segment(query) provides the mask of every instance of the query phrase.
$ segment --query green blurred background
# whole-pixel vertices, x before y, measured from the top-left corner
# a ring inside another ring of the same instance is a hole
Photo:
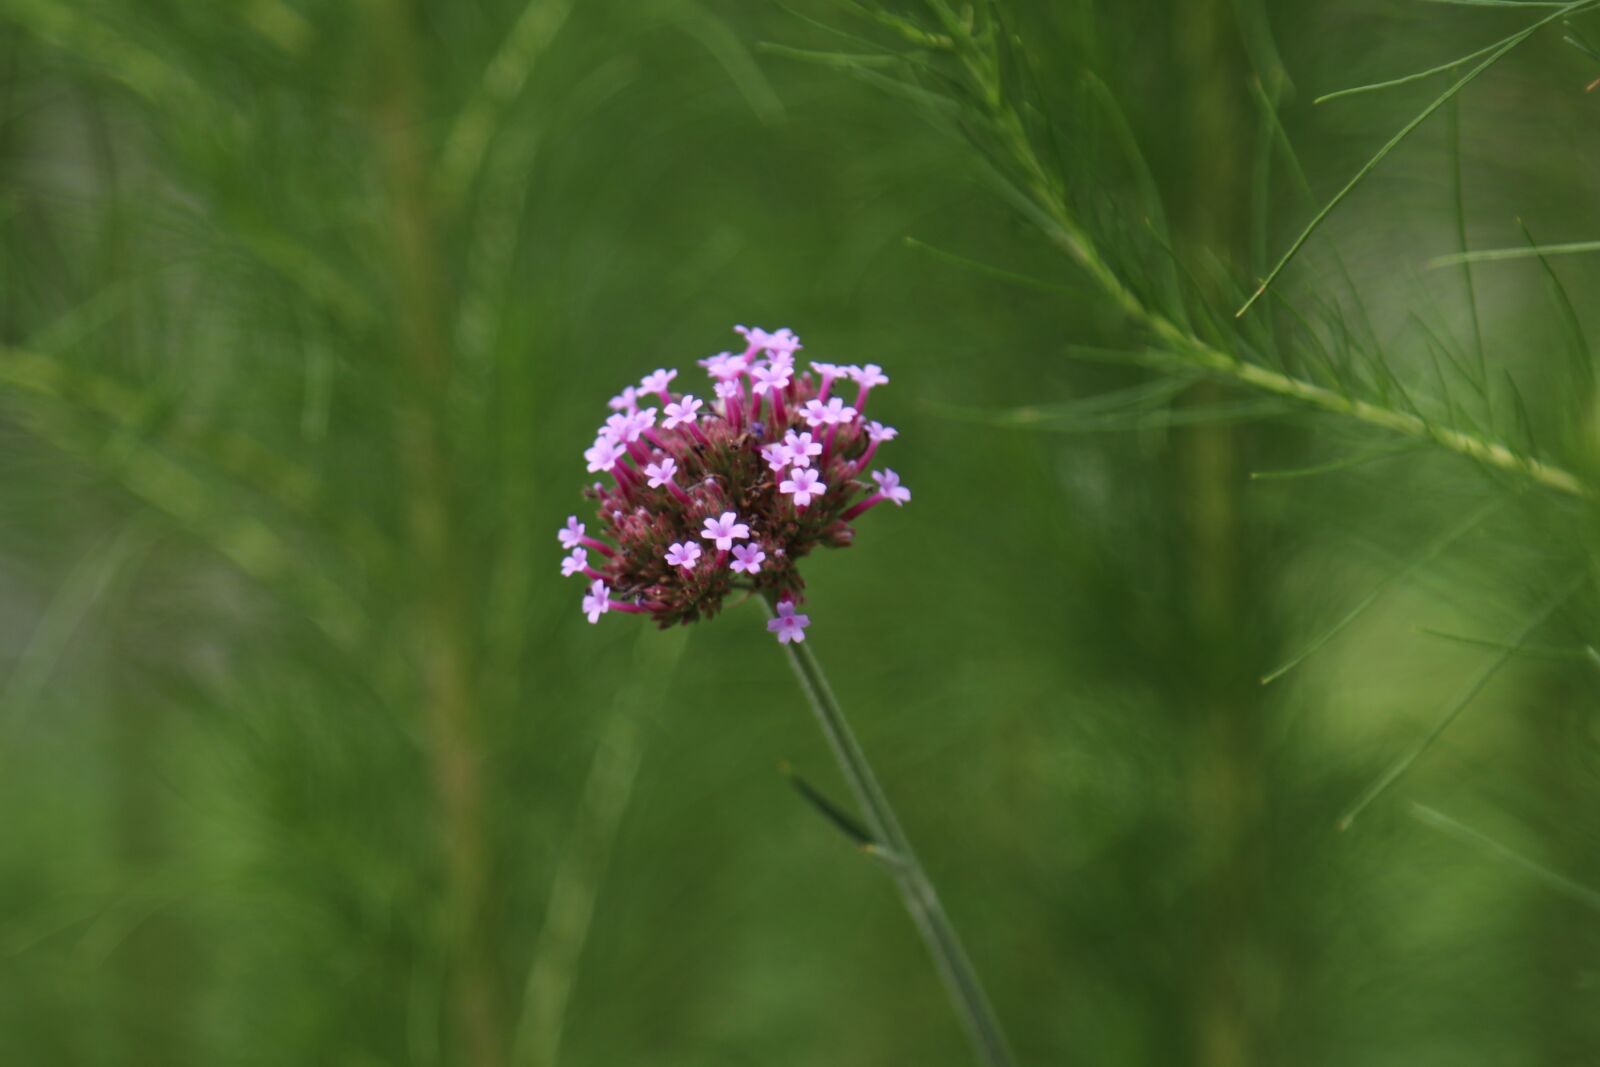
[[[554,537],[587,479],[580,454],[620,385],[730,346],[734,322],[796,328],[812,358],[882,363],[894,380],[872,403],[902,436],[883,450],[916,501],[865,517],[857,545],[809,561],[811,639],[962,932],[1023,1064],[1578,1065],[1600,1056],[1600,727],[1584,597],[1553,614],[1410,772],[1342,834],[1336,820],[1531,620],[1591,541],[1588,521],[1449,459],[1244,393],[1071,358],[1070,347],[1125,345],[1127,327],[1003,194],[957,127],[849,72],[760,47],[861,49],[823,27],[875,35],[843,5],[720,0],[367,0],[0,0],[0,1065],[959,1065],[971,1057],[891,883],[788,788],[780,761],[839,798],[847,795],[756,604],[672,633],[619,616],[586,626]],[[1251,276],[1440,84],[1312,106],[1315,95],[1449,60],[1517,27],[1526,14],[1390,0],[1017,1],[1006,8],[1089,205],[1113,219],[1136,179],[1081,140],[1084,70],[1106,83],[1150,161],[1187,268],[1231,311],[1224,281]],[[1284,282],[1293,301],[1376,340],[1427,391],[1429,335],[1473,335],[1461,274],[1426,264],[1460,247],[1580,239],[1600,234],[1594,62],[1547,30],[1438,113],[1339,209]],[[1532,428],[1552,423],[1569,332],[1534,261],[1483,266],[1474,293],[1491,366],[1519,381]],[[1313,199],[1275,155],[1252,86],[1275,97]],[[1379,590],[1382,595],[1304,664],[1269,687],[1257,681]],[[1595,264],[1575,256],[1554,266],[1591,331]],[[1254,473],[1374,457],[1320,477],[1253,481]],[[1085,407],[1119,389],[1159,402]]]

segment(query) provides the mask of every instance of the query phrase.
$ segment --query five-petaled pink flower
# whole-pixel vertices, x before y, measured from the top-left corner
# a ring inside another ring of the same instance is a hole
[[[600,616],[608,610],[610,605],[608,588],[603,580],[596,579],[592,583],[589,594],[584,596],[581,609],[587,614],[588,620],[591,624],[597,624]]]
[[[640,391],[648,393],[657,393],[665,391],[670,383],[677,375],[677,370],[658,369],[652,373],[645,376],[640,382]]]
[[[772,355],[780,357],[792,357],[793,353],[802,347],[800,340],[789,328],[782,328],[772,333],[760,328],[748,328],[736,325],[735,330],[744,336],[753,350],[764,350]]]
[[[911,491],[907,488],[900,485],[899,477],[893,470],[871,471],[871,476],[878,485],[880,494],[885,498],[898,506],[902,506],[911,500]]]
[[[877,421],[872,421],[866,424],[867,434],[872,442],[879,443],[893,440],[897,435],[897,430],[892,427],[888,427]]]
[[[697,422],[697,413],[704,403],[689,394],[685,394],[681,402],[667,403],[664,408],[664,417],[661,423],[663,429],[671,430],[681,423],[692,425]]]
[[[796,467],[791,469],[790,478],[782,481],[779,486],[779,491],[792,497],[797,508],[803,508],[809,505],[815,497],[820,497],[828,488],[821,483],[816,472],[807,468]]]
[[[663,458],[657,463],[650,463],[645,466],[644,472],[647,477],[647,484],[652,488],[659,488],[673,481],[676,470],[676,461],[669,456]]]
[[[802,409],[807,424],[814,429],[824,425],[836,425],[848,422],[854,419],[857,413],[855,408],[847,405],[838,397],[832,397],[825,403],[815,399],[808,401]]]
[[[792,366],[775,361],[768,366],[755,368],[751,371],[752,391],[755,395],[764,395],[770,390],[784,389],[792,379]]]
[[[652,407],[633,411],[628,413],[618,413],[608,417],[602,434],[610,436],[619,443],[626,444],[633,443],[656,424],[657,409]]]
[[[810,432],[797,432],[791,429],[783,439],[793,466],[807,467],[811,466],[811,457],[820,455],[823,450],[822,444],[814,440]]]
[[[890,380],[878,365],[869,363],[862,367],[850,367],[852,377],[864,390],[880,385],[888,384]]]
[[[592,473],[611,471],[625,455],[625,450],[610,436],[601,436],[591,448],[585,451],[584,456],[588,463],[587,470]]]
[[[723,352],[699,361],[713,380],[719,382],[736,377],[746,370],[746,362],[742,354]]]
[[[616,396],[609,401],[608,405],[612,410],[620,412],[631,412],[637,409],[637,390],[632,386],[627,386]]]
[[[728,551],[733,545],[734,540],[744,540],[749,538],[749,525],[737,521],[738,517],[736,513],[730,511],[722,513],[720,517],[715,519],[708,517],[704,519],[703,539],[714,541],[716,549]]]
[[[756,545],[735,545],[732,550],[734,561],[730,566],[731,570],[755,575],[760,571],[762,563],[766,557],[764,552]]]
[[[810,625],[809,615],[797,614],[793,601],[785,599],[776,604],[776,617],[767,623],[768,631],[778,634],[779,643],[801,642],[805,640],[804,629]]]
[[[571,554],[562,559],[561,572],[563,576],[570,576],[581,571],[587,567],[587,550],[581,547],[572,548]]]
[[[791,454],[788,445],[783,442],[772,442],[762,447],[760,454],[771,470],[779,471],[791,465]]]
[[[569,516],[565,527],[558,531],[558,539],[563,549],[570,549],[578,547],[583,541],[586,525],[577,521],[577,516]]]
[[[670,545],[665,556],[666,562],[672,566],[680,566],[687,570],[691,570],[702,555],[702,551],[698,543],[691,541],[680,543],[676,542]]]

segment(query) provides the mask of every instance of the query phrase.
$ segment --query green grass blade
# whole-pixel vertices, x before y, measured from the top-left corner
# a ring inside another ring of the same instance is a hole
[[[1337,826],[1341,832],[1348,830],[1359,816],[1412,768],[1419,758],[1428,751],[1526,642],[1528,638],[1566,603],[1588,579],[1587,574],[1581,574],[1568,582],[1533,615],[1518,632],[1469,684],[1457,699],[1450,704],[1428,732],[1365,790],[1338,821]]]
[[[1411,815],[1421,823],[1466,843],[1522,871],[1556,892],[1596,910],[1600,910],[1600,892],[1583,885],[1532,860],[1488,836],[1420,803],[1412,803]]]
[[[1255,292],[1235,314],[1241,318],[1272,285],[1312,235],[1332,213],[1390,153],[1440,108],[1507,54],[1544,26],[1564,16],[1595,7],[1595,0],[1585,0],[1581,3],[1568,4],[1490,47],[1480,62],[1455,82],[1408,122],[1372,157],[1368,160],[1346,184],[1313,218],[1297,237]],[[1471,57],[1456,61],[1452,66],[1468,61]]]
[[[999,281],[1052,294],[1066,294],[1080,291],[1067,284],[1049,281],[981,262],[932,245],[908,235],[903,239],[907,247],[942,261],[954,264]]]
[[[1440,557],[1443,553],[1487,519],[1505,503],[1502,499],[1495,499],[1476,509],[1427,545],[1419,554],[1403,567],[1383,579],[1332,625],[1308,642],[1278,667],[1262,676],[1259,683],[1266,685],[1273,683],[1317,653],[1368,610],[1390,588]]]

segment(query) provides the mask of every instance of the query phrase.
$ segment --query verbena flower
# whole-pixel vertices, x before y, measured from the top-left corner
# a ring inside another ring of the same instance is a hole
[[[790,600],[782,600],[776,606],[776,617],[767,622],[768,631],[776,633],[780,643],[803,642],[805,638],[804,629],[810,625],[809,615],[796,613],[795,604]]]
[[[559,532],[564,574],[581,575],[590,583],[581,607],[592,623],[608,611],[651,615],[662,627],[713,616],[735,590],[775,595],[778,617],[768,626],[781,642],[802,641],[810,617],[796,613],[805,593],[798,565],[815,547],[847,547],[856,537],[850,521],[884,499],[901,506],[911,495],[891,471],[874,471],[871,482],[861,479],[879,444],[894,438],[896,431],[860,418],[869,392],[889,381],[880,368],[813,363],[811,371],[798,371],[793,361],[801,340],[791,331],[738,327],[747,345],[743,353],[724,352],[699,361],[713,381],[714,405],[670,390],[678,371],[659,368],[611,399],[611,413],[584,456],[590,472],[607,476],[584,491],[597,505],[594,537],[574,515]],[[840,380],[854,380],[859,390],[853,406],[826,391]],[[659,409],[638,406],[647,398],[660,399]]]

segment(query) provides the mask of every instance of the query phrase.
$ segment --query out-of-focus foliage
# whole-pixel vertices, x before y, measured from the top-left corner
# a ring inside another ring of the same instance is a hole
[[[780,760],[839,797],[828,756],[754,604],[669,634],[614,616],[586,626],[552,533],[581,503],[582,451],[619,385],[728,347],[733,322],[794,326],[814,358],[883,363],[895,381],[875,397],[915,504],[870,518],[857,545],[809,561],[811,638],[963,934],[1023,1064],[1580,1064],[1600,1059],[1600,697],[1589,503],[1432,441],[1148,353],[1162,345],[1067,253],[1037,193],[1057,197],[1131,291],[1209,348],[1594,479],[1594,255],[1433,263],[1464,252],[1594,240],[1599,19],[1573,4],[1427,119],[1340,204],[1249,317],[1232,312],[1311,218],[1453,75],[1314,105],[1313,97],[1455,60],[1551,12],[1392,1],[1010,2],[968,17],[937,2],[885,9],[739,2],[0,0],[0,1064],[965,1064],[970,1054],[890,885],[784,783]],[[1410,752],[1419,756],[1341,833],[1339,819]],[[945,40],[988,25],[987,52],[951,53]],[[989,84],[962,60],[1003,56]]]

